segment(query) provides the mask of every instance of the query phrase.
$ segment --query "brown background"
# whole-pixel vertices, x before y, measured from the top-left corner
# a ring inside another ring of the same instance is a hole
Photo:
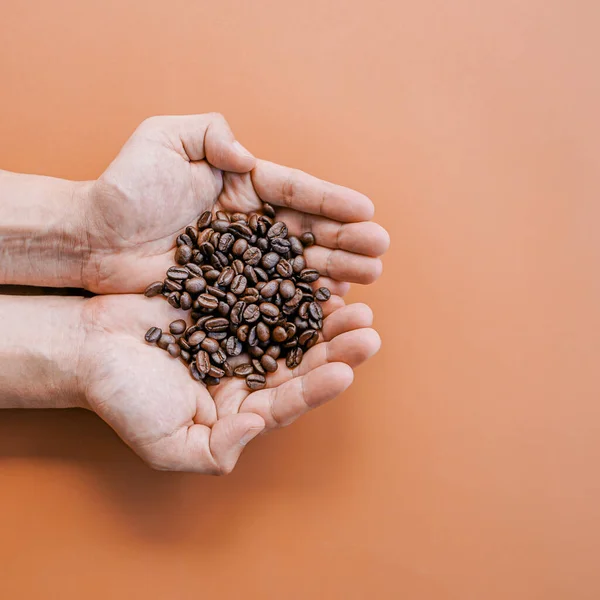
[[[0,595],[4,598],[107,598],[466,599],[597,599],[600,595],[598,560],[600,549],[600,250],[599,3],[540,0],[305,1],[98,1],[2,2],[0,24],[0,164],[7,169],[86,179],[98,175],[141,119],[152,114],[221,111],[228,117],[240,140],[256,154],[359,189],[375,199],[378,220],[390,230],[392,243],[382,279],[372,287],[354,289],[350,299],[371,303],[383,341],[382,353],[358,372],[355,385],[336,402],[249,447],[233,475],[223,479],[151,472],[95,416],[78,411],[36,413],[11,411],[0,414]]]

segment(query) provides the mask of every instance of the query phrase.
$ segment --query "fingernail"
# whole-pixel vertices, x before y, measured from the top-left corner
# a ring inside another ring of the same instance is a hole
[[[235,140],[233,144],[236,149],[242,154],[246,155],[246,156],[254,158],[254,156],[240,143],[236,140]]]
[[[240,444],[244,446],[264,430],[264,427],[255,427],[257,428],[252,428],[248,430],[240,440]]]

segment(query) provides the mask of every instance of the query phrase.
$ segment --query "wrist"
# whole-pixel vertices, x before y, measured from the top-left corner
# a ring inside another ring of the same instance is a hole
[[[76,182],[48,177],[0,172],[0,284],[39,285],[57,287],[82,287],[82,274],[90,254],[88,239],[86,216],[87,198],[91,184],[87,182]]]

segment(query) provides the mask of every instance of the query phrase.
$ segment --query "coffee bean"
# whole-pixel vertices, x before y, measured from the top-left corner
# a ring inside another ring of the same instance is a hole
[[[232,293],[238,295],[243,294],[246,289],[247,285],[247,280],[245,276],[240,274],[235,276],[231,282],[230,289]]]
[[[255,346],[250,346],[248,349],[248,354],[249,354],[251,358],[256,358],[260,359],[263,355],[264,354],[264,350],[258,345],[253,345]]]
[[[216,219],[221,220],[225,220],[229,222],[230,221],[230,217],[229,216],[226,212],[222,211],[217,211],[215,217],[216,215]]]
[[[214,378],[219,379],[225,375],[225,374],[224,370],[212,364],[208,373],[208,376]]]
[[[210,354],[216,352],[219,348],[219,342],[211,337],[207,336],[200,344],[201,348]]]
[[[273,329],[272,336],[273,340],[277,342],[282,342],[286,340],[287,338],[287,333],[284,327],[280,326],[278,326]]]
[[[176,335],[180,335],[185,331],[187,326],[185,321],[181,318],[170,323],[169,328],[170,333]]]
[[[254,370],[252,365],[247,363],[240,365],[233,370],[233,374],[238,377],[247,377],[247,376],[252,374]]]
[[[227,355],[224,350],[222,348],[218,349],[215,353],[211,354],[211,358],[214,363],[218,365],[222,365],[225,361],[227,357]]]
[[[262,342],[266,342],[270,340],[271,334],[269,327],[263,322],[259,322],[256,327],[256,332],[258,339]]]
[[[209,258],[214,254],[215,250],[213,244],[209,242],[211,241],[207,241],[200,244],[199,248],[201,252],[204,256],[205,258]]]
[[[255,244],[262,252],[266,252],[268,250],[269,246],[269,242],[266,238],[262,237],[258,238],[256,244]]]
[[[296,291],[296,287],[292,281],[288,279],[282,281],[279,287],[279,292],[283,298],[287,300],[291,299],[295,295]]]
[[[260,261],[262,257],[262,252],[258,248],[254,247],[249,247],[244,253],[242,257],[246,264],[253,266],[257,265]]]
[[[188,363],[190,361],[191,357],[190,353],[188,351],[181,349],[180,352],[180,358],[186,363]]]
[[[183,235],[187,235],[192,241],[194,245],[197,242],[198,234],[197,230],[193,227],[192,226],[188,226],[185,230],[185,234]]]
[[[185,245],[189,246],[192,251],[192,247],[194,243],[190,237],[186,234],[185,233],[180,235],[176,238],[176,246],[179,247]]]
[[[192,306],[192,299],[189,293],[187,292],[183,292],[180,297],[180,308],[183,310],[189,310]]]
[[[311,329],[307,329],[301,333],[298,339],[299,344],[306,347],[308,349],[315,345],[318,340],[318,331]]]
[[[211,315],[204,315],[196,320],[196,327],[199,329],[203,329],[206,322],[212,318],[214,317]]]
[[[285,238],[287,235],[287,227],[284,222],[279,221],[279,222],[274,223],[267,233],[267,238],[272,239],[278,237]]]
[[[160,328],[154,327],[150,327],[152,328],[149,328],[145,335],[145,340],[149,343],[155,343],[161,338],[162,334],[162,330]]]
[[[294,309],[299,306],[299,305],[302,300],[303,295],[301,289],[297,288],[296,289],[294,295],[294,296],[285,303],[286,306],[291,308]]]
[[[166,333],[163,332],[159,339],[158,338],[157,344],[161,349],[166,350],[169,344],[175,343],[176,339],[173,335]]]
[[[259,267],[255,267],[254,270],[255,275],[257,280],[258,282],[258,280],[266,282],[270,279],[269,278],[267,274],[263,269]]]
[[[308,318],[310,302],[306,301],[307,302],[302,302],[298,310],[298,316],[302,319],[306,319]]]
[[[297,255],[292,261],[292,268],[294,273],[297,274],[301,273],[306,267],[306,262],[304,256],[300,255]]]
[[[217,284],[224,287],[228,287],[232,282],[235,276],[235,273],[232,267],[225,267],[217,280]]]
[[[233,255],[238,257],[244,254],[248,248],[248,241],[242,238],[240,238],[234,241],[231,252],[232,250]]]
[[[247,324],[243,324],[238,327],[236,334],[237,338],[243,343],[247,342],[250,328]]]
[[[276,279],[268,282],[264,285],[260,291],[261,296],[266,299],[270,298],[278,292],[280,283]]]
[[[185,337],[180,337],[177,341],[177,342],[180,346],[182,350],[189,351],[190,349],[190,345],[186,339]]]
[[[248,221],[248,216],[244,213],[238,212],[234,212],[230,217],[231,222],[241,221],[246,222]]]
[[[211,226],[214,231],[219,233],[223,233],[227,232],[230,226],[230,224],[229,220],[221,219],[217,219],[212,222]]]
[[[233,357],[240,355],[243,349],[242,343],[234,336],[227,337],[226,346],[226,351],[228,355]]]
[[[204,379],[205,384],[208,386],[215,386],[219,384],[220,382],[220,378],[207,375]]]
[[[259,307],[255,304],[249,304],[245,309],[243,315],[244,320],[248,323],[253,323],[258,320],[260,316],[260,312]]]
[[[190,335],[187,336],[187,340],[190,346],[196,346],[200,344],[205,340],[206,336],[206,332],[199,330],[200,331],[196,331]]]
[[[179,246],[175,253],[175,262],[181,265],[183,265],[190,261],[192,257],[192,248],[188,245]]]
[[[305,232],[300,236],[300,240],[304,246],[309,247],[307,246],[311,246],[315,244],[315,236],[310,232]]]
[[[223,317],[226,317],[229,313],[231,308],[229,304],[228,303],[224,301],[220,301],[218,305],[217,312],[217,313]]]
[[[252,358],[251,362],[256,372],[260,373],[260,374],[264,375],[266,371],[265,370],[260,361],[258,358]]]
[[[193,263],[187,263],[186,262],[185,267],[188,271],[190,274],[192,279],[197,277],[202,277],[203,273],[201,268],[197,265]],[[187,284],[187,282],[191,280],[191,279],[187,279],[185,283]]]
[[[163,290],[163,282],[157,281],[158,282],[151,283],[146,289],[144,293],[145,297],[153,297],[159,295]]]
[[[206,243],[210,243],[210,239],[211,240],[214,233],[214,230],[211,228],[207,228],[202,231],[201,232],[198,237],[197,244],[198,248],[201,249],[202,245]]]
[[[212,295],[207,293],[203,293],[198,297],[198,301],[200,305],[203,309],[209,310],[213,310],[217,308],[218,304],[218,299]]]
[[[212,268],[212,266],[211,265],[210,269],[204,272],[204,276],[207,281],[212,283],[216,281],[220,275],[220,271],[216,269]]]
[[[222,253],[220,251],[216,251],[210,258],[211,265],[217,270],[220,271],[229,264],[227,257]]]
[[[323,317],[323,311],[320,305],[316,302],[311,302],[309,306],[309,312],[313,319],[318,321],[322,319]]]
[[[269,252],[262,257],[261,264],[267,270],[275,266],[279,262],[280,258],[279,254],[275,252]]]
[[[221,233],[214,231],[213,232],[209,240],[210,244],[214,247],[216,253],[220,239],[221,235]]]
[[[246,377],[246,385],[250,390],[255,391],[264,388],[266,384],[266,380],[264,376],[260,374],[251,374]]]
[[[174,291],[181,292],[183,289],[181,284],[171,279],[166,279],[164,282],[164,290],[169,293],[174,292]]]
[[[300,276],[301,281],[309,283],[316,281],[319,277],[319,272],[315,269],[306,268],[301,271]]]
[[[215,340],[220,341],[224,340],[227,336],[227,332],[226,331],[222,332],[218,332],[212,331],[207,333],[208,337],[209,337]]]
[[[235,294],[231,292],[227,292],[225,298],[225,302],[231,307],[232,307],[237,303],[238,299]]]
[[[226,360],[222,363],[221,367],[226,377],[233,377],[233,369],[230,363]]]
[[[259,293],[257,289],[255,288],[247,288],[244,295],[240,297],[240,299],[247,303],[254,303],[258,302],[259,298]]]
[[[219,251],[224,253],[228,253],[231,249],[235,241],[234,236],[230,233],[224,233],[221,237],[219,241],[218,246]]]
[[[278,367],[278,363],[274,358],[266,354],[261,357],[261,364],[265,371],[269,373],[272,373],[276,371]]]
[[[179,357],[180,353],[181,353],[181,349],[179,345],[175,343],[172,343],[167,346],[167,351],[171,356],[175,358]]]
[[[290,350],[286,358],[286,366],[291,369],[295,368],[301,364],[303,356],[303,350],[299,347],[295,347]]]
[[[238,325],[242,322],[243,318],[243,314],[246,307],[246,303],[242,301],[238,301],[233,307],[230,314],[230,320],[234,325]]]
[[[248,240],[252,237],[252,229],[246,224],[240,221],[233,223],[229,226],[229,231],[236,235],[237,237],[242,238]]]
[[[278,307],[274,304],[269,302],[264,302],[259,305],[260,312],[268,317],[278,317],[280,312]]]
[[[290,250],[290,243],[287,239],[279,238],[275,238],[271,240],[271,249],[279,254],[287,254]]]
[[[199,372],[195,363],[196,362],[191,362],[189,366],[189,370],[192,377],[194,379],[197,381],[201,381],[203,377],[203,375]]]
[[[249,331],[247,341],[248,346],[253,347],[257,346],[259,342],[256,329],[256,326],[252,326]]]
[[[281,353],[281,347],[278,345],[271,345],[266,351],[265,353],[275,359],[275,360],[279,358]]]
[[[298,332],[302,332],[303,331],[309,327],[308,321],[306,319],[302,319],[300,316],[296,316],[294,320],[294,325],[295,323]]]
[[[281,259],[277,265],[276,270],[279,275],[284,278],[290,278],[293,273],[292,265],[289,261],[285,259]]]
[[[288,239],[290,243],[290,249],[292,253],[296,255],[300,255],[304,253],[304,248],[302,244],[299,239],[295,236],[289,236]]]
[[[298,339],[296,338],[292,338],[282,344],[283,348],[288,349],[294,348],[298,346]]]
[[[179,308],[180,306],[180,293],[178,292],[171,292],[167,298],[168,303],[175,308]]]
[[[226,331],[229,325],[229,320],[225,318],[221,317],[216,317],[209,320],[205,323],[205,330],[208,332],[219,332]]]
[[[267,203],[263,203],[262,209],[265,215],[271,218],[275,218],[275,210],[273,206],[271,204]]]
[[[204,229],[210,226],[212,219],[212,215],[210,211],[207,211],[203,212],[198,220],[197,225],[198,229]]]

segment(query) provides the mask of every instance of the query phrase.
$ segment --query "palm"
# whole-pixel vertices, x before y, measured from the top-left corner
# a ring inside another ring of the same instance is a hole
[[[285,220],[292,234],[312,229],[319,244],[307,250],[308,264],[328,276],[327,285],[340,296],[347,291],[349,282],[368,283],[379,275],[382,266],[376,257],[387,248],[388,236],[383,229],[370,221],[373,209],[371,201],[357,192],[319,180],[303,173],[237,153],[227,137],[228,128],[219,119],[216,126],[205,114],[198,117],[160,117],[143,123],[125,145],[121,152],[92,188],[89,209],[91,254],[84,276],[87,289],[101,293],[141,292],[151,281],[162,279],[166,270],[172,265],[176,237],[187,225],[193,225],[204,210],[215,208],[244,212],[259,209],[262,200],[274,204],[280,219]],[[194,134],[193,128],[205,131],[199,140]],[[190,130],[187,123],[195,124]]]
[[[304,413],[341,393],[352,381],[352,369],[376,352],[379,346],[379,337],[370,327],[372,320],[371,311],[364,305],[351,305],[335,310],[326,317],[323,332],[325,341],[309,350],[301,366],[291,372],[281,360],[277,373],[269,375],[266,389],[249,393],[243,380],[231,378],[209,389],[192,379],[183,363],[143,341],[143,334],[151,325],[181,318],[181,314],[159,298],[149,299],[139,296],[99,296],[89,300],[85,326],[88,333],[83,353],[85,365],[91,365],[84,375],[87,398],[90,405],[136,452],[155,467],[217,473],[231,471],[243,448],[242,442],[248,431],[253,434],[288,424]]]

